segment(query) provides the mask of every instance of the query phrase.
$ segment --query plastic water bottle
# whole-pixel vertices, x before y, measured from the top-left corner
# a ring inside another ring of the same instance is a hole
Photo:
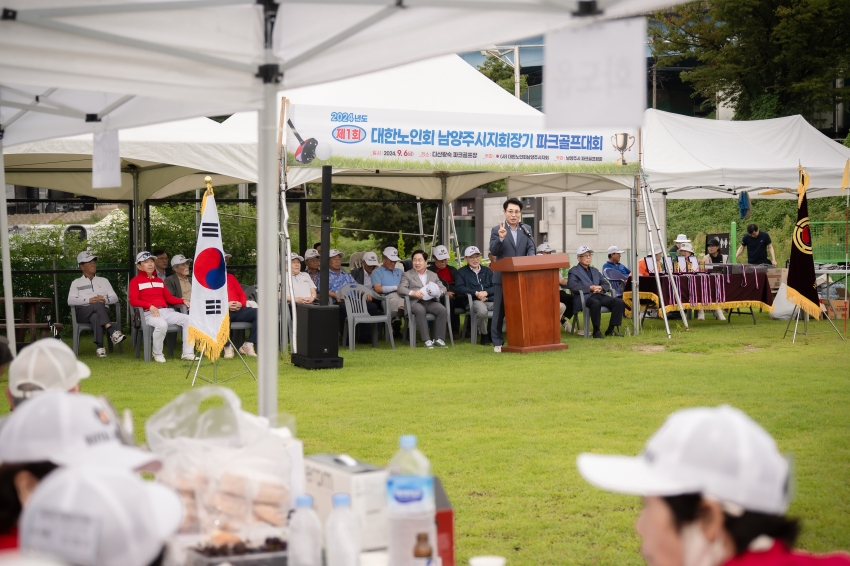
[[[322,566],[322,528],[320,519],[312,507],[313,499],[311,495],[301,495],[296,500],[296,509],[289,523],[288,560],[289,566]]]
[[[351,499],[348,493],[339,493],[332,496],[333,510],[327,520],[325,529],[326,545],[326,558],[327,566],[359,566],[362,547],[360,520],[351,508]]]
[[[434,483],[430,463],[426,456],[416,448],[416,437],[411,435],[400,437],[400,449],[391,460],[388,467],[390,474],[387,481],[387,501],[389,516],[389,564],[396,566],[414,566],[414,550],[417,545],[419,533],[427,534],[428,540],[436,540]]]

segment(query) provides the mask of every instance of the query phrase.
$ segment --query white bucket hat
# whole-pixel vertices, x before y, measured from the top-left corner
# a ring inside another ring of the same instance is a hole
[[[88,467],[107,467],[134,470],[156,471],[160,464],[160,456],[123,444],[120,439],[118,425],[106,404],[93,396],[51,390],[20,405],[5,421],[0,431],[0,461],[7,463],[21,463],[49,461],[60,466],[82,465]]]
[[[669,496],[697,493],[716,499],[731,513],[739,515],[745,510],[775,515],[785,514],[789,506],[790,465],[780,453],[773,438],[760,426],[740,410],[725,405],[714,408],[691,408],[673,412],[648,441],[642,453],[634,457],[614,455],[580,454],[577,459],[578,471],[589,483],[608,491],[645,496]]]
[[[679,234],[674,241],[675,243],[679,243],[690,242],[689,238],[684,234]]]
[[[167,539],[175,534],[182,521],[183,507],[179,496],[171,489],[161,484],[142,480],[139,476],[128,471],[105,468],[64,468],[51,473],[41,482],[28,501],[20,520],[20,544],[22,552],[41,554],[56,558],[65,563],[83,566],[147,566],[162,552]]]

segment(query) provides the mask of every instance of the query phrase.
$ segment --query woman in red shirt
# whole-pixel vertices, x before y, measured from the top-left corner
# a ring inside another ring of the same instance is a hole
[[[850,556],[845,553],[819,556],[793,550],[799,530],[799,522],[785,515],[790,501],[791,467],[768,433],[741,411],[728,406],[692,408],[674,412],[649,440],[641,454],[635,457],[589,454],[580,454],[577,461],[579,472],[590,483],[605,490],[643,496],[643,509],[634,527],[642,541],[641,553],[649,566],[850,566]]]
[[[175,297],[168,291],[163,282],[156,274],[155,257],[146,250],[137,255],[137,266],[140,273],[129,282],[129,298],[130,306],[144,309],[145,322],[154,328],[152,338],[152,357],[157,362],[164,363],[166,360],[163,354],[163,344],[169,325],[180,325],[183,329],[182,360],[194,360],[194,350],[188,339],[189,316],[173,309],[170,305],[179,305],[183,304],[188,308],[188,301]]]

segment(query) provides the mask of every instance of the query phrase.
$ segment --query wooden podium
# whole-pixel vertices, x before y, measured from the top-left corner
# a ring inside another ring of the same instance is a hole
[[[559,317],[559,269],[568,265],[568,256],[561,254],[543,255],[504,258],[490,265],[491,269],[502,273],[502,280],[505,314],[509,344],[502,347],[503,352],[529,353],[543,351],[567,349],[569,345],[561,343],[561,329]]]

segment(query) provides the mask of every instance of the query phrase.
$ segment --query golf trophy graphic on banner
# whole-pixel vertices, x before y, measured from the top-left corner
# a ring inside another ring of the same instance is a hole
[[[630,150],[635,141],[635,137],[626,133],[618,133],[611,136],[611,141],[615,149],[620,152],[621,158],[614,162],[621,165],[629,165],[624,156],[625,152]]]

